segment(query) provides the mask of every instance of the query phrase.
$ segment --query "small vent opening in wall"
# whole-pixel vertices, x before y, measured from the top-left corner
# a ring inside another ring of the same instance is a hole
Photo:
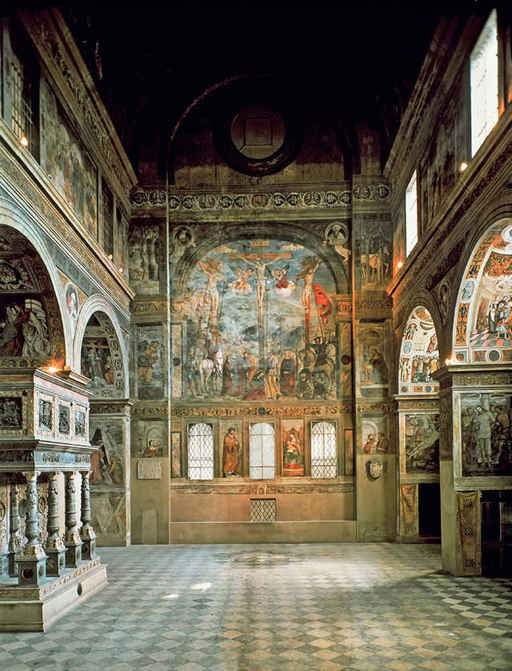
[[[251,522],[271,522],[277,520],[277,512],[276,499],[250,499],[250,516]]]

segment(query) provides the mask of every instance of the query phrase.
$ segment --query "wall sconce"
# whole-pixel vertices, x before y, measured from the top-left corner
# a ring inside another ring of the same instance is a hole
[[[59,369],[57,367],[53,366],[49,366],[48,368],[48,372],[52,374],[53,374],[57,373]]]
[[[463,172],[467,169],[468,165],[469,164],[465,161],[462,161],[459,166],[459,172]]]
[[[119,272],[122,273],[123,273],[124,269],[124,267],[123,266],[119,266]]]
[[[24,135],[22,135],[19,139],[20,144],[24,147],[27,147],[29,143],[27,137]]]
[[[401,261],[399,261],[396,266],[399,271],[403,266],[405,264]]]

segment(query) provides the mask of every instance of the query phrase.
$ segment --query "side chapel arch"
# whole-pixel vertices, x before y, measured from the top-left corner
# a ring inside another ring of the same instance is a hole
[[[498,220],[487,229],[474,245],[464,269],[458,290],[452,335],[452,363],[477,363],[484,364],[512,362],[512,217],[506,217]]]
[[[96,320],[101,328],[101,337],[106,339],[111,360],[113,385],[108,391],[108,397],[119,398],[127,398],[129,394],[128,361],[128,353],[122,332],[113,308],[103,296],[97,294],[88,298],[81,308],[79,313],[73,346],[73,361],[75,369],[84,374],[82,369],[84,340],[87,328],[92,320]]]
[[[0,196],[0,236],[3,240],[1,251],[4,262],[10,255],[9,246],[12,242],[16,248],[12,257],[17,259],[15,266],[21,264],[19,268],[4,268],[9,274],[13,274],[13,283],[6,277],[6,294],[20,298],[25,295],[25,300],[32,301],[33,311],[41,325],[36,328],[42,338],[48,337],[50,345],[47,350],[42,346],[36,346],[32,356],[28,357],[34,364],[54,366],[60,368],[72,366],[72,354],[73,324],[67,309],[65,295],[61,288],[61,282],[57,268],[38,229],[29,217],[24,215],[9,199]],[[24,247],[29,257],[24,258]],[[48,332],[46,337],[45,326]]]

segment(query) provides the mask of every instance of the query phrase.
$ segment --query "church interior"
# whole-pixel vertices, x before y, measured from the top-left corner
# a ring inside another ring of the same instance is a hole
[[[359,7],[79,8],[0,9],[0,668],[219,671],[279,669],[452,670],[512,668],[512,9],[477,1],[470,6],[417,8],[364,3]]]

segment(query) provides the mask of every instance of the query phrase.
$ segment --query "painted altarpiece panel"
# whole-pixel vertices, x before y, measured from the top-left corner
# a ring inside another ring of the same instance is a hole
[[[219,442],[220,450],[219,448],[220,471],[222,477],[239,476],[243,475],[244,471],[244,461],[243,438],[242,422],[239,420],[221,420],[219,423],[219,434],[220,438]]]
[[[304,423],[302,419],[282,419],[281,424],[282,458],[282,476],[289,477],[303,476],[305,473],[305,452],[304,429]]]
[[[404,421],[405,443],[405,470],[408,474],[413,473],[439,473],[439,414],[415,413],[410,413],[405,415]]]

